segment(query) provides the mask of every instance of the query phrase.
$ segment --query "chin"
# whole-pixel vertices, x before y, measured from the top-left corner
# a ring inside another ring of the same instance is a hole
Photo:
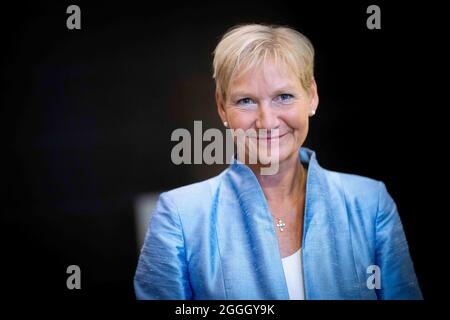
[[[283,145],[278,148],[273,148],[269,150],[266,148],[259,148],[258,151],[258,162],[261,164],[276,163],[280,163],[290,158],[295,151],[295,153],[299,150],[292,150],[292,148],[288,146],[284,145],[283,147]]]
[[[257,155],[257,162],[261,164],[280,163],[287,160],[297,153],[299,148],[289,137],[281,138],[276,144],[260,144],[253,140],[248,141],[246,145],[246,150],[247,160],[251,165],[253,160],[254,162],[255,157],[251,158],[249,156],[250,154]]]

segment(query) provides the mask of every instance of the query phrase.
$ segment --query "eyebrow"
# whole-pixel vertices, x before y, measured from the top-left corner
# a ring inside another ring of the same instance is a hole
[[[281,86],[280,86],[273,91],[274,95],[284,93],[287,91],[293,91],[295,90],[295,86],[293,86],[290,84],[286,84]],[[245,91],[241,90],[238,90],[234,92],[231,92],[230,96],[235,97],[252,97],[253,95]]]

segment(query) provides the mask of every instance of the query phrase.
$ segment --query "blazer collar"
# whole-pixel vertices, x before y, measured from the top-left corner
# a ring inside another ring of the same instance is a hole
[[[326,170],[322,169],[316,159],[315,151],[302,147],[299,151],[299,159],[308,169],[306,188],[302,249],[305,295],[305,299],[336,299],[336,297],[349,298],[359,297],[360,291],[356,272],[348,274],[344,272],[347,262],[353,258],[346,253],[342,255],[336,247],[351,248],[351,244],[348,229],[348,223],[337,221],[333,212],[340,203],[336,191],[331,190]],[[252,238],[252,254],[257,256],[260,266],[256,271],[261,282],[268,292],[268,299],[289,299],[288,291],[283,269],[278,242],[271,214],[262,189],[256,177],[250,168],[238,160],[234,158],[228,171],[228,178],[234,193],[237,197]]]

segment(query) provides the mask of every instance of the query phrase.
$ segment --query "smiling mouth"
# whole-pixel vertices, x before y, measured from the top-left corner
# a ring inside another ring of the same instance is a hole
[[[279,139],[283,137],[289,133],[287,132],[281,135],[275,136],[270,136],[264,137],[265,136],[258,137],[260,136],[256,137],[252,137],[255,138],[258,140],[270,140]]]

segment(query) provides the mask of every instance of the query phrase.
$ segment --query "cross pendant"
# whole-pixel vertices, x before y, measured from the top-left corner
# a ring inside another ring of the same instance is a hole
[[[281,232],[284,231],[284,227],[287,225],[279,218],[278,217],[278,222],[276,226],[279,227],[279,228]]]

